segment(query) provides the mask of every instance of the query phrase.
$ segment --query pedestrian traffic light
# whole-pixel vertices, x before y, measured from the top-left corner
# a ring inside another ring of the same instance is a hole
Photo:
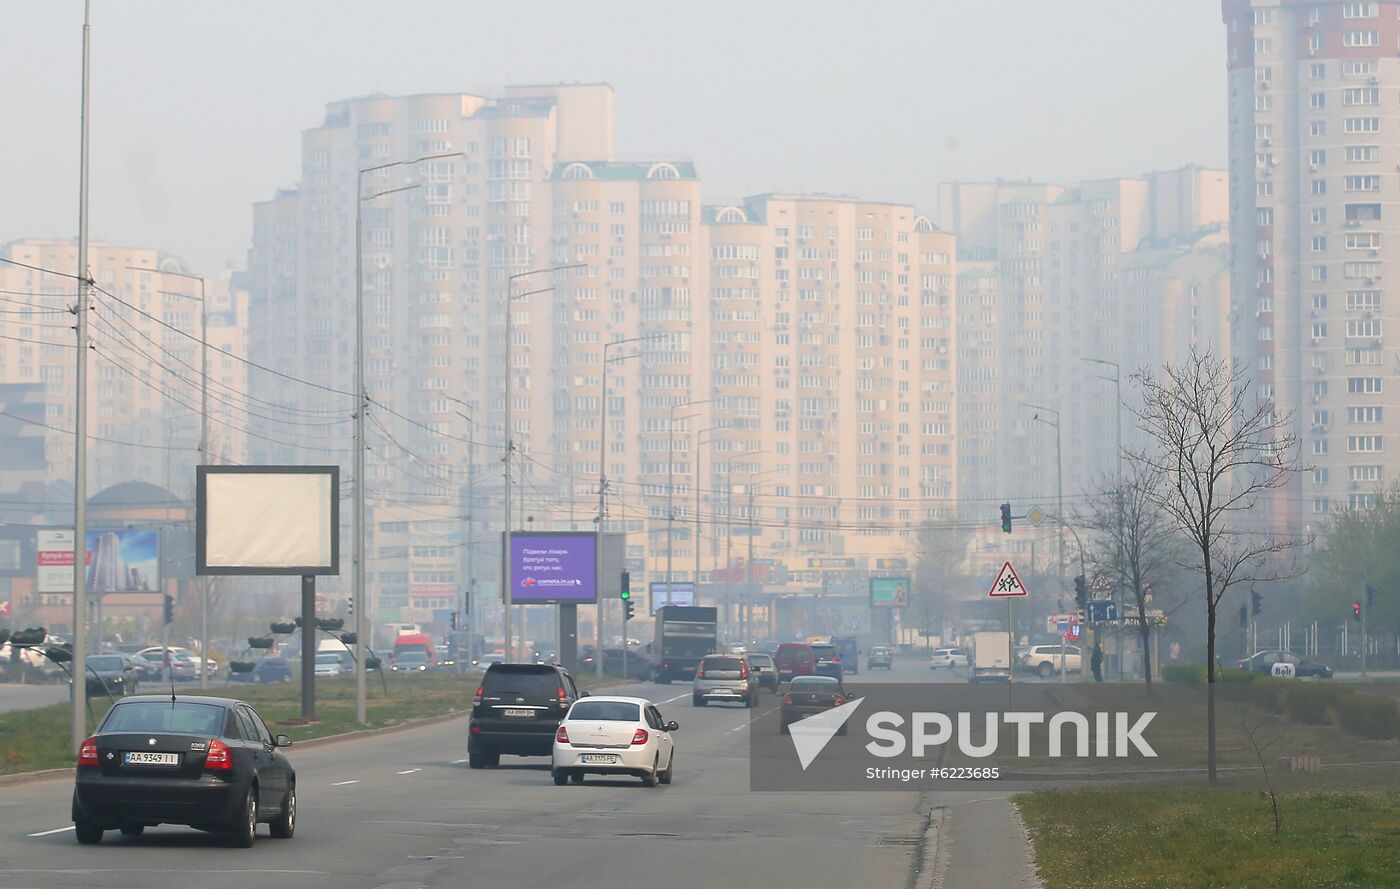
[[[1262,596],[1258,591],[1251,590],[1251,612],[1254,616],[1258,616],[1262,610]]]
[[[1362,615],[1362,606],[1360,601],[1354,601],[1352,605],[1352,619],[1360,622]]]
[[[624,601],[624,620],[629,621],[634,618],[635,603],[630,598]]]
[[[1081,608],[1085,608],[1088,597],[1088,591],[1085,577],[1081,574],[1074,578],[1075,597],[1077,605]]]
[[[1001,524],[1003,532],[1008,534],[1012,532],[1012,526],[1011,507],[1009,503],[1004,503],[1000,505],[1001,517]]]
[[[621,572],[620,583],[620,599],[625,601],[630,600],[631,596],[630,591],[630,572],[625,570]]]
[[[173,623],[173,615],[174,601],[173,597],[167,594],[163,596],[163,623],[167,625]]]

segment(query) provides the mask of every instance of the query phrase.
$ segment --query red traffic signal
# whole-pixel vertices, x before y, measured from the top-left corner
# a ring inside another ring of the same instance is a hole
[[[1360,601],[1353,601],[1352,610],[1352,617],[1356,620],[1360,620],[1362,613],[1362,606]]]

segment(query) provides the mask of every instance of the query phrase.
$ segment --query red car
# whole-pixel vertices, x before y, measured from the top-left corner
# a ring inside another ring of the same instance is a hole
[[[779,681],[789,681],[795,677],[810,675],[815,672],[815,659],[811,646],[804,643],[784,643],[779,645],[776,653],[773,658],[778,675]]]

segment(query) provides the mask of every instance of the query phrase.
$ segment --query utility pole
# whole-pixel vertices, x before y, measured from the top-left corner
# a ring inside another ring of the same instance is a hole
[[[712,432],[722,427],[713,426],[706,429],[700,430],[696,433],[695,458],[695,500],[694,523],[694,603],[699,605],[699,578],[701,566],[701,557],[700,548],[701,534],[700,513],[701,509],[702,465],[700,458],[700,449],[706,442],[700,437],[707,432]]]
[[[1117,495],[1117,558],[1118,580],[1115,584],[1114,597],[1119,614],[1123,614],[1123,588],[1126,582],[1125,535],[1124,493],[1122,428],[1121,368],[1118,362],[1097,358],[1083,357],[1083,361],[1113,368],[1113,377],[1100,377],[1100,379],[1111,380],[1115,386],[1115,433],[1116,455],[1115,468]],[[1120,643],[1118,647],[1119,677],[1122,680],[1124,667],[1122,653],[1123,647]]]
[[[672,404],[668,410],[668,467],[667,490],[667,552],[666,575],[666,605],[672,604],[673,576],[673,544],[675,513],[673,502],[674,486],[674,476],[675,412],[677,408],[695,406],[712,403],[715,399],[696,400]],[[691,414],[680,419],[690,419],[700,415],[699,414]]]
[[[93,281],[88,266],[90,70],[90,18],[91,0],[85,0],[82,36],[82,83],[81,88],[79,222],[77,267],[78,291],[76,306],[76,349],[75,488],[75,510],[73,556],[73,647],[72,748],[77,755],[86,736],[86,532],[87,467],[87,404],[88,334],[87,319]]]

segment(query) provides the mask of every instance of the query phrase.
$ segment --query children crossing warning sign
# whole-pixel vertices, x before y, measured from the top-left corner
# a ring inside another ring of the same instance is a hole
[[[1023,597],[1028,595],[1028,591],[1022,583],[1011,564],[1008,560],[1002,567],[996,579],[988,592],[988,597]]]

